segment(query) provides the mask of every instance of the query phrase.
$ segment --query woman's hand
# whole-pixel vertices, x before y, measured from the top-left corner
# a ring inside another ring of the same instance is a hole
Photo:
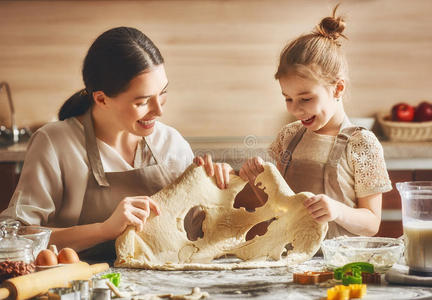
[[[134,197],[126,197],[120,202],[110,217],[105,221],[103,223],[104,232],[111,236],[111,239],[115,239],[125,230],[128,225],[132,225],[136,227],[137,231],[142,231],[147,219],[152,211],[157,215],[160,215],[160,210],[158,205],[149,196],[136,196]]]
[[[229,179],[229,174],[234,172],[232,168],[229,164],[225,163],[213,163],[211,155],[205,154],[204,158],[199,156],[194,158],[194,163],[200,166],[204,166],[205,169],[208,176],[215,176],[217,184],[220,189],[224,189],[228,187]]]
[[[305,200],[303,204],[311,215],[317,222],[322,223],[333,221],[337,219],[340,216],[343,204],[323,194],[319,194]]]
[[[264,171],[263,163],[264,163],[263,159],[260,157],[254,157],[249,159],[242,165],[239,175],[243,180],[248,181],[253,185],[255,184],[255,180],[258,175],[262,172]]]

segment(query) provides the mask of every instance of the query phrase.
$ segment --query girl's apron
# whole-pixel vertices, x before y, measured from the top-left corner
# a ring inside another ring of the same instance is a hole
[[[338,178],[338,164],[346,148],[348,141],[354,132],[361,129],[360,127],[352,126],[346,117],[337,136],[326,163],[293,159],[292,154],[305,133],[306,128],[302,127],[297,133],[291,141],[286,150],[283,157],[284,175],[285,180],[295,193],[303,192],[307,191],[316,194],[324,194],[351,207],[355,207],[355,203],[346,196],[340,186]],[[342,235],[352,236],[354,235],[333,221],[328,223],[329,227],[326,238],[331,238]]]
[[[91,110],[88,110],[83,119],[87,154],[91,173],[88,180],[78,225],[102,222],[109,218],[116,208],[119,203],[126,197],[135,196],[151,196],[160,190],[174,180],[163,164],[156,152],[152,148],[145,138],[139,143],[135,157],[134,165],[139,167],[144,159],[144,149],[146,144],[156,163],[152,165],[137,168],[132,170],[116,172],[104,172],[99,150],[97,144],[92,118]],[[80,253],[81,259],[93,260],[98,261],[115,259],[114,241],[110,241],[95,246]]]

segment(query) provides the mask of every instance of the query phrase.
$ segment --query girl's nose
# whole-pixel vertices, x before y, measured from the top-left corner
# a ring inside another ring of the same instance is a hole
[[[152,99],[152,106],[151,111],[153,111],[156,116],[162,116],[163,112],[162,106],[160,100],[161,102],[161,97],[158,95]]]
[[[301,107],[298,102],[294,101],[293,101],[290,106],[291,113],[295,114],[300,112],[302,111]]]

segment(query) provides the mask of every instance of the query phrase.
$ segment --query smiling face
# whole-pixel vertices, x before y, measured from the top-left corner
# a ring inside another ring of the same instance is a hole
[[[309,130],[322,134],[334,135],[338,132],[345,115],[343,108],[342,103],[337,101],[335,95],[336,89],[336,85],[332,86],[328,86],[314,80],[301,77],[293,73],[282,76],[279,80],[283,96],[285,97],[286,105],[288,112],[295,116]]]
[[[123,131],[127,131],[137,136],[148,136],[153,132],[156,118],[162,116],[163,111],[162,106],[166,103],[167,97],[167,89],[168,81],[163,64],[153,67],[148,71],[140,74],[132,79],[127,90],[114,97],[106,97],[106,104],[109,112],[110,124],[114,130]]]

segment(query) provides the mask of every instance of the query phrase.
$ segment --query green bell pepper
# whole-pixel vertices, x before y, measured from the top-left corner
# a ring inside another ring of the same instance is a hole
[[[356,284],[362,284],[362,272],[370,273],[374,273],[374,267],[372,264],[364,262],[353,262],[355,263],[350,263],[343,266],[334,270],[334,278],[338,280],[342,280],[343,285]],[[351,275],[345,274],[351,272]]]
[[[352,275],[344,274],[343,274],[342,278],[342,282],[344,285],[355,284],[362,284],[362,273],[360,268],[356,267],[352,267],[351,272]]]
[[[121,274],[119,273],[110,273],[108,274],[102,275],[101,278],[105,278],[107,279],[113,284],[117,287],[119,286],[120,282]]]

